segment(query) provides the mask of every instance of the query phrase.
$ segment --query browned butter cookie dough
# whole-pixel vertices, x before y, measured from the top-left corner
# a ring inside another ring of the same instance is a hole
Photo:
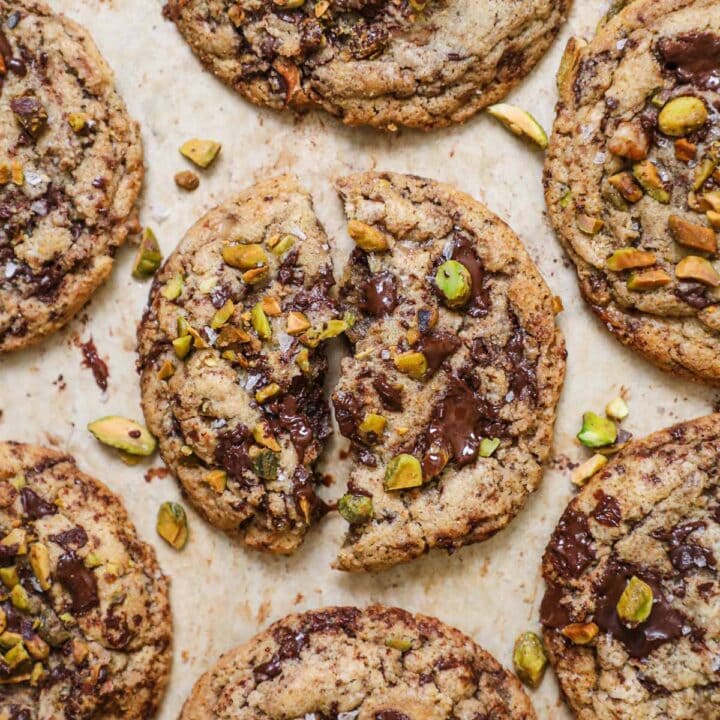
[[[338,507],[351,526],[336,565],[343,570],[378,570],[413,558],[434,547],[453,548],[483,540],[507,525],[541,481],[542,465],[550,451],[555,413],[565,369],[564,339],[555,324],[552,294],[519,240],[508,227],[481,204],[451,187],[418,177],[384,173],[364,173],[338,182],[356,247],[347,265],[340,293],[345,307],[357,317],[347,334],[354,344],[353,355],[343,361],[341,378],[332,398],[341,433],[352,440],[355,459],[346,493]]]
[[[142,148],[138,125],[128,116],[124,103],[115,90],[112,73],[87,32],[67,18],[53,14],[45,4],[31,0],[0,0],[0,352],[23,348],[68,323],[110,273],[116,248],[126,239],[128,221],[143,180]]]
[[[713,415],[671,427],[629,445],[609,462],[582,490],[563,513],[545,553],[542,570],[548,587],[541,608],[546,647],[568,702],[581,720],[666,720],[690,719],[717,720],[720,716],[720,582],[717,571],[720,560],[720,415]]]
[[[663,369],[704,382],[720,385],[720,264],[717,235],[720,224],[720,5],[714,0],[636,0],[605,22],[589,45],[573,38],[566,49],[559,76],[560,103],[545,167],[546,196],[549,213],[562,242],[576,266],[583,296],[613,334]]]
[[[315,492],[314,461],[330,432],[329,409],[323,397],[323,381],[327,364],[322,345],[325,340],[343,332],[347,327],[329,293],[334,283],[328,241],[313,212],[311,199],[292,176],[283,176],[257,184],[204,216],[191,228],[155,278],[138,336],[144,413],[151,432],[158,437],[161,454],[198,510],[213,524],[253,547],[289,554],[299,546],[310,524],[326,511]]]
[[[252,102],[277,109],[319,107],[341,118],[347,124],[393,129],[398,125],[429,129],[463,121],[490,104],[498,101],[529,72],[554,39],[569,10],[569,0],[169,0],[165,10],[201,61],[222,80]]]
[[[0,717],[4,720],[146,720],[153,717],[165,690],[171,662],[171,617],[168,602],[168,582],[160,570],[152,548],[139,540],[120,500],[98,481],[80,472],[72,457],[56,451],[25,444],[5,442],[0,443]]]
[[[261,718],[268,720],[321,717],[336,720],[441,720],[452,718],[507,720],[534,720],[536,716],[530,702],[516,678],[501,667],[496,660],[466,636],[432,617],[413,615],[400,609],[372,606],[364,610],[351,607],[333,607],[284,618],[237,649],[230,651],[198,681],[182,712],[180,720],[229,720]]]

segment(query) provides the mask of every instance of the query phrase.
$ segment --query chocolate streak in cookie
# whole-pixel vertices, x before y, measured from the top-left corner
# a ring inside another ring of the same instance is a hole
[[[717,233],[720,228],[720,22],[716,3],[706,0],[644,0],[632,3],[607,22],[587,46],[571,40],[564,59],[560,78],[561,100],[546,163],[546,196],[551,220],[577,268],[583,295],[611,332],[664,369],[702,381],[720,385],[720,260]]]
[[[481,205],[447,187],[417,177],[369,173],[340,180],[339,187],[350,220],[349,229],[358,246],[351,254],[339,295],[347,311],[358,317],[347,333],[354,346],[354,357],[343,361],[341,378],[332,398],[341,433],[352,440],[355,459],[346,495],[339,508],[351,526],[336,565],[344,570],[378,570],[413,558],[434,547],[456,548],[486,538],[510,522],[540,481],[542,465],[550,446],[556,404],[564,373],[564,343],[554,323],[551,294],[514,234]],[[459,273],[460,299],[447,297],[437,277],[444,271]]]
[[[717,654],[720,647],[720,587],[716,554],[720,535],[720,473],[720,415],[715,415],[676,426],[630,444],[587,484],[566,509],[548,545],[542,567],[548,588],[540,608],[547,648],[570,706],[583,718],[685,718],[690,708],[696,717],[718,718],[718,679]],[[652,597],[648,615],[639,619],[628,617],[621,600],[630,582],[643,584]],[[573,639],[578,625],[584,629],[580,637],[590,643],[580,644]]]
[[[139,720],[153,717],[162,697],[170,667],[171,626],[167,582],[157,565],[152,549],[139,541],[119,500],[98,482],[80,473],[72,458],[51,450],[13,443],[0,443],[0,708],[0,716],[18,720],[38,720],[51,717],[60,720],[93,720],[112,717]]]
[[[143,174],[141,142],[138,125],[129,118],[121,98],[116,93],[111,72],[86,31],[65,17],[53,15],[47,5],[31,0],[0,1],[0,352],[21,349],[66,324],[110,273],[116,249],[126,240],[130,215],[141,186]]]
[[[204,216],[188,233],[160,271],[150,293],[149,306],[138,333],[144,411],[150,430],[159,438],[161,453],[201,513],[212,523],[253,547],[289,554],[299,546],[309,526],[327,510],[314,491],[318,482],[312,468],[330,431],[329,410],[322,394],[327,362],[321,344],[345,330],[351,319],[342,320],[329,293],[334,281],[326,236],[315,218],[309,197],[293,177],[285,176],[259,184]]]

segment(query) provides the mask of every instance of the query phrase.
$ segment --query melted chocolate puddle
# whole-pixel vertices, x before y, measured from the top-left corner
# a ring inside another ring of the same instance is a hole
[[[391,314],[398,304],[397,293],[397,281],[394,275],[388,271],[384,271],[373,276],[363,284],[362,289],[363,300],[359,303],[362,310],[376,317],[381,317]]]
[[[546,551],[554,568],[560,577],[565,578],[570,577],[577,578],[596,557],[592,536],[589,531],[588,516],[569,505],[564,512],[551,538]]]
[[[658,51],[667,68],[673,71],[680,82],[710,89],[717,89],[720,85],[720,36],[711,32],[691,32],[678,35],[672,38],[662,38],[658,43]]]

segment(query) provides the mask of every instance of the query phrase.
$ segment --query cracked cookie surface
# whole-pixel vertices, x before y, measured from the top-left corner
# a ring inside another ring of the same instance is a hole
[[[80,309],[111,272],[115,250],[126,240],[128,220],[143,181],[142,147],[138,125],[129,117],[123,102],[115,90],[112,73],[85,30],[67,18],[53,14],[46,5],[32,0],[0,1],[0,352],[20,349],[65,325]]]
[[[312,469],[323,442],[330,434],[329,410],[322,394],[327,363],[322,346],[324,340],[342,332],[346,327],[329,292],[334,282],[327,238],[313,213],[311,199],[292,176],[282,176],[256,185],[208,213],[191,228],[156,276],[138,336],[143,408],[149,429],[159,440],[161,454],[198,510],[214,525],[239,538],[249,546],[287,554],[298,548],[310,524],[324,514],[326,507],[314,492],[318,481]]]
[[[0,698],[0,717],[15,720],[138,720],[152,717],[164,693],[171,662],[171,617],[168,602],[168,583],[157,564],[153,549],[139,540],[120,499],[99,482],[79,471],[72,457],[37,446],[0,442]]]
[[[508,524],[538,485],[551,446],[556,407],[564,376],[565,352],[563,336],[555,324],[552,294],[517,237],[503,222],[475,200],[445,185],[413,176],[367,173],[339,180],[338,186],[349,221],[348,228],[357,245],[346,268],[340,294],[343,305],[357,316],[355,325],[347,331],[355,355],[343,360],[341,377],[332,397],[340,431],[353,442],[354,462],[341,511],[351,525],[336,565],[343,570],[378,570],[409,560],[434,547],[455,548],[487,538]],[[452,292],[462,285],[463,292],[450,299],[441,292],[440,282]],[[444,271],[457,274],[442,279]],[[461,285],[444,285],[454,279]]]
[[[720,264],[716,234],[720,226],[720,122],[718,88],[720,81],[720,6],[710,0],[643,0],[631,3],[603,24],[589,45],[571,38],[559,73],[560,101],[546,162],[545,175],[547,208],[559,237],[576,266],[583,295],[607,328],[625,343],[665,370],[701,381],[720,385]]]
[[[342,717],[363,720],[441,720],[445,718],[492,718],[496,720],[534,720],[536,716],[519,682],[471,639],[434,618],[408,613],[400,609],[372,606],[363,611],[352,607],[336,607],[285,617],[244,645],[228,653],[198,681],[181,714],[181,720],[220,720],[262,718]]]
[[[569,10],[570,0],[399,0],[306,0],[302,2],[271,0],[169,0],[165,10],[202,62],[217,76],[252,102],[277,109],[321,107],[351,125],[366,124],[386,129],[401,125],[428,129],[464,121],[480,109],[499,100],[529,72],[554,39]]]
[[[720,586],[717,563],[720,557],[720,415],[713,415],[670,427],[629,445],[610,461],[581,491],[563,513],[545,553],[542,568],[547,587],[541,610],[546,647],[568,702],[581,720],[606,720],[720,718]],[[648,617],[633,616],[620,601],[633,577],[635,586],[649,588],[652,601]],[[570,638],[582,628],[588,644],[575,644]]]

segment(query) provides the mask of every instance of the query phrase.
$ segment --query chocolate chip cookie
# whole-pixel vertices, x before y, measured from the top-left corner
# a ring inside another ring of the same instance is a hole
[[[0,444],[0,705],[0,717],[16,720],[88,720],[118,718],[137,720],[153,717],[165,690],[171,662],[171,617],[168,602],[168,583],[158,566],[153,549],[139,540],[120,500],[98,481],[81,473],[71,456],[36,446],[6,442]]]
[[[718,684],[718,656],[720,652],[720,582],[718,578],[720,539],[720,415],[712,415],[663,430],[627,446],[596,475],[566,507],[544,555],[543,569],[547,590],[541,607],[546,647],[568,702],[582,720],[653,718],[701,718],[715,720],[720,717],[720,690]]]
[[[570,0],[240,0],[169,0],[165,10],[205,66],[251,102],[277,109],[321,107],[349,124],[394,129],[399,125],[428,129],[466,120],[480,109],[498,101],[530,71],[554,39],[569,10]]]
[[[228,653],[198,681],[182,712],[180,720],[227,720],[240,717],[288,718],[331,717],[388,720],[462,717],[501,720],[534,720],[536,716],[519,682],[467,636],[431,617],[414,615],[399,609],[372,606],[363,611],[353,607],[333,607],[284,618],[244,645]]]
[[[329,292],[334,283],[327,239],[314,214],[310,198],[294,177],[284,176],[259,183],[205,215],[188,232],[155,278],[138,337],[143,407],[149,430],[159,438],[160,452],[199,511],[214,525],[242,539],[249,546],[287,554],[298,548],[309,525],[327,510],[315,493],[316,481],[312,468],[323,442],[330,434],[329,409],[323,397],[323,381],[327,363],[322,346],[324,341],[344,331],[347,326]]]
[[[720,261],[716,234],[720,227],[720,118],[718,111],[720,72],[720,7],[711,0],[637,0],[607,20],[589,45],[573,38],[568,45],[559,73],[560,103],[545,167],[546,199],[551,220],[576,267],[583,296],[612,333],[661,368],[700,381],[720,385]]]
[[[21,349],[64,325],[78,312],[111,271],[114,254],[128,234],[128,221],[141,186],[143,174],[142,148],[138,125],[128,116],[124,103],[115,90],[112,73],[87,32],[71,20],[52,13],[46,5],[32,0],[0,0],[0,352]]]
[[[505,526],[523,506],[529,494],[538,486],[551,445],[555,413],[565,369],[564,339],[555,324],[552,294],[517,237],[504,223],[476,201],[450,187],[417,177],[385,173],[366,173],[343,179],[338,184],[349,220],[348,229],[356,244],[345,271],[340,296],[347,311],[356,317],[347,334],[353,344],[353,355],[342,362],[342,376],[332,398],[341,433],[352,440],[355,460],[346,493],[338,507],[351,526],[336,565],[343,570],[378,570],[413,558],[434,547],[455,548],[487,538]]]

